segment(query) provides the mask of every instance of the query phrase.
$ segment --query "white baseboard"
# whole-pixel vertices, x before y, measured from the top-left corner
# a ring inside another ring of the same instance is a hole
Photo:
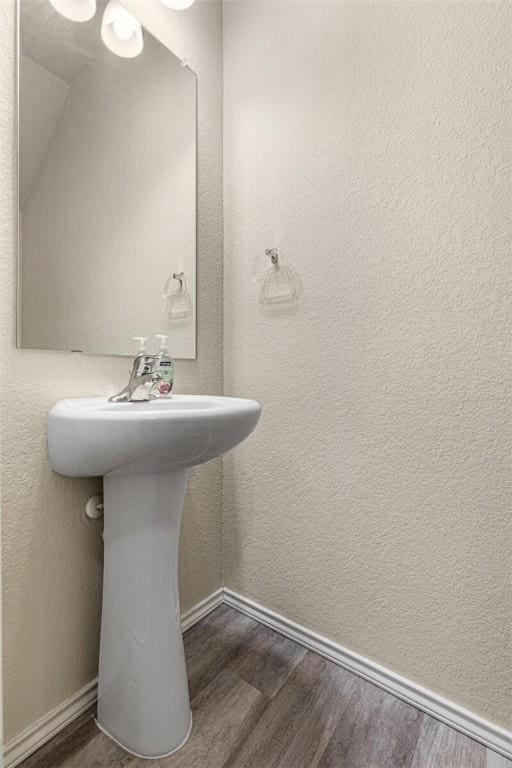
[[[21,733],[6,744],[4,748],[4,768],[13,768],[29,756],[87,710],[97,699],[97,680],[94,680],[67,699],[55,708],[25,729]]]
[[[512,760],[512,733],[488,721],[366,658],[361,656],[322,636],[228,589],[221,588],[184,613],[182,617],[182,626],[184,633],[218,606],[224,603],[249,616],[385,690],[508,758]],[[96,701],[98,681],[94,680],[54,709],[27,728],[5,746],[4,756],[5,768],[14,768],[85,711]]]
[[[181,624],[183,632],[185,632],[197,623],[208,614],[224,602],[224,592],[223,588],[220,588],[202,600],[190,609],[183,613],[182,616]]]
[[[324,637],[228,589],[224,589],[224,602],[230,606],[363,678],[421,710],[506,757],[512,760],[512,733],[443,698],[435,693]]]
[[[4,750],[4,768],[14,768],[92,706],[97,699],[97,680],[94,680],[34,723],[25,729],[17,736],[6,744]],[[210,595],[182,614],[182,628],[184,633],[223,602],[223,589],[221,588]]]

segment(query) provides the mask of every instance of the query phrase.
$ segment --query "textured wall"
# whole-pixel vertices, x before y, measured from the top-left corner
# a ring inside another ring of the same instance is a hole
[[[225,459],[225,584],[507,727],[512,728],[512,648],[510,432],[510,316],[512,7],[510,3],[256,2],[224,4],[225,309],[225,392],[242,392],[263,401],[263,418],[253,437]],[[278,244],[300,272],[305,294],[297,312],[268,314],[259,306],[250,277],[254,254]]]
[[[14,95],[14,1],[0,2],[0,238],[1,296],[0,309],[2,412],[2,460],[4,668],[7,740],[91,680],[97,672],[97,661],[101,573],[101,546],[93,531],[83,524],[80,517],[86,498],[99,487],[96,481],[75,481],[50,474],[46,459],[46,413],[58,398],[113,392],[126,381],[127,359],[83,357],[76,355],[15,350],[15,240]],[[186,56],[199,77],[199,165],[198,360],[178,363],[177,391],[220,393],[222,386],[222,297],[221,16],[221,2],[201,2],[183,15],[163,8],[156,0],[130,1],[130,7],[138,5],[140,18],[181,57]],[[221,585],[220,462],[214,462],[197,470],[191,484],[184,522],[181,571],[182,604],[185,609]]]

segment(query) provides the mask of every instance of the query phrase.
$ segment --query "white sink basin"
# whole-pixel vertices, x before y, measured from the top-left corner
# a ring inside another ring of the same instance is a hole
[[[170,398],[140,403],[110,403],[104,397],[60,401],[50,410],[48,424],[49,465],[58,473],[73,477],[104,475],[104,530],[105,556],[98,692],[98,726],[128,751],[142,758],[159,758],[176,751],[187,739],[191,726],[187,679],[180,622],[178,586],[178,549],[182,510],[191,468],[218,456],[237,445],[251,433],[260,418],[261,406],[257,401],[235,398],[174,395]]]
[[[258,421],[262,406],[255,401],[237,398],[205,396],[174,395],[170,398],[138,403],[112,403],[103,398],[71,399],[58,402],[49,413],[48,437],[50,462],[53,469],[61,474],[76,477],[104,475],[112,473],[121,474],[170,472],[203,463],[222,454],[239,443],[252,432]]]

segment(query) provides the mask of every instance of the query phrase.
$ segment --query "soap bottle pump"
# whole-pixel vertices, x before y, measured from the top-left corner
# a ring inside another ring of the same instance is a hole
[[[168,336],[159,333],[156,338],[160,340],[160,347],[155,358],[155,373],[160,374],[160,381],[154,386],[156,396],[168,396],[172,394],[174,382],[175,365],[174,361],[170,356],[167,350],[167,342]]]
[[[140,357],[141,355],[145,355],[147,354],[145,346],[145,342],[147,341],[147,337],[133,337],[133,340],[139,342],[139,348],[137,352],[136,357]]]

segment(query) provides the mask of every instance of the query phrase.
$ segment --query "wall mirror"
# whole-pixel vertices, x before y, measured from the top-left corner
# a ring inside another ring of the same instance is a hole
[[[76,350],[91,354],[132,355],[136,350],[132,336],[148,336],[148,349],[155,347],[157,333],[169,334],[169,350],[175,357],[194,359],[196,354],[196,75],[150,33],[142,29],[142,50],[130,59],[112,52],[101,39],[107,3],[97,0],[95,15],[84,23],[68,19],[53,7],[77,0],[19,0],[19,159],[19,263],[18,346],[31,349]],[[116,30],[121,42],[128,37],[122,17]]]

